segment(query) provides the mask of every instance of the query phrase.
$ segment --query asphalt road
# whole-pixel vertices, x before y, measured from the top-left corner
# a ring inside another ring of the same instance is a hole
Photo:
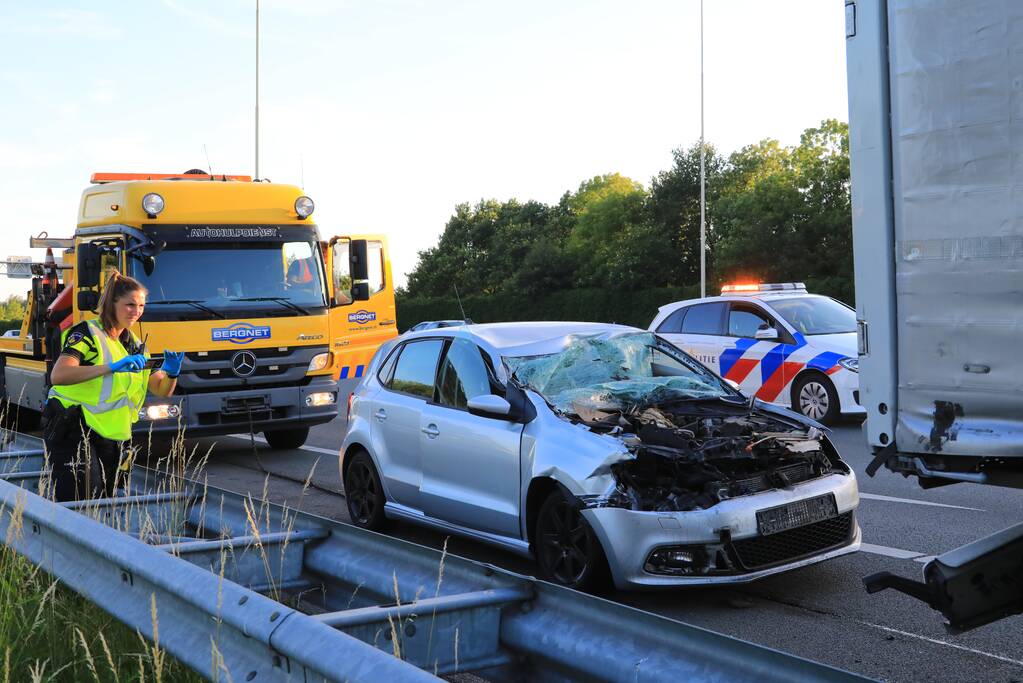
[[[845,423],[832,434],[844,458],[857,469],[862,499],[858,514],[865,546],[861,552],[738,587],[693,588],[654,592],[617,592],[608,596],[615,601],[886,681],[992,681],[1023,683],[1023,617],[1015,617],[959,635],[946,633],[939,614],[913,599],[891,591],[867,596],[861,577],[884,569],[919,580],[923,560],[1023,520],[1023,491],[964,484],[924,491],[912,480],[883,471],[871,479],[863,472],[871,459],[857,423]],[[342,419],[314,429],[307,444],[298,450],[273,452],[261,441],[250,442],[248,436],[190,440],[197,453],[208,454],[205,470],[210,485],[260,496],[265,486],[271,500],[342,521],[348,521],[338,470],[337,453],[343,436]],[[447,551],[526,574],[533,574],[531,562],[473,541],[451,538]],[[437,549],[444,545],[445,535],[408,524],[397,524],[392,535]]]

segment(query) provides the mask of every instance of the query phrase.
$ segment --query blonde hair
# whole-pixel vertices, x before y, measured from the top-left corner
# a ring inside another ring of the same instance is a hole
[[[141,292],[145,297],[148,293],[147,289],[139,282],[133,278],[121,274],[116,270],[112,270],[104,286],[99,303],[99,320],[105,330],[115,329],[118,325],[115,303],[123,297],[134,292]]]

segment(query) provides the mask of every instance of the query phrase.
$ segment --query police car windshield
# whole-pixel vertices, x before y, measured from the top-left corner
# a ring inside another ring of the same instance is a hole
[[[848,307],[828,297],[815,295],[805,295],[796,297],[781,299],[773,299],[769,302],[771,307],[799,332],[805,335],[832,334],[856,332],[855,312]]]
[[[157,256],[155,270],[147,276],[139,263],[133,269],[133,275],[148,288],[150,300],[168,302],[158,308],[161,314],[173,308],[189,309],[191,303],[194,312],[204,309],[221,312],[240,311],[246,314],[265,309],[275,315],[293,315],[297,312],[325,306],[322,269],[315,242],[270,242],[199,244],[171,244]]]

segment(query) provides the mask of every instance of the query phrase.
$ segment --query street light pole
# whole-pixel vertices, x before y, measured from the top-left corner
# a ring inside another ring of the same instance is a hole
[[[703,0],[700,0],[700,63],[701,67],[700,74],[700,294],[701,298],[706,297],[706,219],[705,210],[706,206],[705,191],[705,150],[704,127],[704,47],[703,24]]]

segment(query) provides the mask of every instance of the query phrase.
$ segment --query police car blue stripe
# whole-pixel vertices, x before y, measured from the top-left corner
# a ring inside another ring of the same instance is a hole
[[[356,368],[355,374],[355,378],[360,378],[363,374],[364,369],[365,365],[358,365]]]
[[[341,369],[340,379],[346,379],[348,378],[350,367],[346,366]]]
[[[838,353],[837,352],[822,352],[809,361],[806,365],[807,368],[815,369],[824,372],[830,369],[844,356]]]
[[[757,343],[757,339],[741,338],[736,341],[734,348],[725,349],[722,353],[719,360],[720,366],[720,376],[726,376],[736,362],[743,356],[746,351]]]
[[[779,344],[769,351],[765,356],[761,363],[762,384],[767,383],[770,378],[793,353],[807,344],[805,337],[801,334],[795,332],[794,336],[796,343],[795,345],[787,344]]]

